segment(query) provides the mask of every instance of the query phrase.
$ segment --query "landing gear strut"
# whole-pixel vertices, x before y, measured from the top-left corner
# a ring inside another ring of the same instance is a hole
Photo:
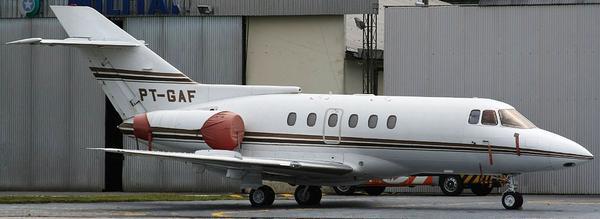
[[[275,194],[272,188],[268,186],[264,185],[256,189],[251,190],[250,194],[249,195],[249,199],[253,207],[262,207],[271,206],[273,203],[275,198]]]
[[[301,185],[296,188],[294,195],[295,199],[299,205],[305,206],[308,205],[319,205],[322,197],[322,192],[319,186],[309,186]]]
[[[508,186],[507,191],[505,191],[502,197],[502,203],[505,208],[509,210],[514,210],[521,209],[523,202],[523,197],[521,193],[517,192],[516,193],[517,186],[515,181],[512,175],[508,175]]]

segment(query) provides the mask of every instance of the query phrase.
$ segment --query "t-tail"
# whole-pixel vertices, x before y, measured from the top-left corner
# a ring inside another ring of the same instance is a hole
[[[83,6],[50,6],[67,34],[69,38],[60,40],[50,39],[32,38],[14,41],[6,44],[28,44],[73,46],[79,48],[89,61],[89,68],[107,96],[115,108],[123,119],[130,118],[138,114],[152,111],[176,109],[214,100],[250,95],[288,93],[299,93],[301,88],[288,86],[249,86],[227,85],[210,85],[197,83],[159,56],[146,46],[144,41],[139,41],[92,8]]]

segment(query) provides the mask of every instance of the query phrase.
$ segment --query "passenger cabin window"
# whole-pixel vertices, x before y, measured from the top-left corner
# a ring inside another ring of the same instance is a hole
[[[351,128],[355,128],[357,126],[358,120],[358,116],[357,114],[353,114],[349,116],[348,126]]]
[[[387,128],[390,129],[394,129],[394,128],[396,124],[397,117],[394,115],[390,115],[387,120]]]
[[[516,128],[521,128],[525,129],[534,128],[537,127],[525,117],[517,111],[514,109],[502,109],[498,111],[500,119],[502,126],[504,126]]]
[[[307,124],[309,127],[313,127],[315,125],[317,117],[316,113],[310,113],[307,118]]]
[[[484,125],[497,125],[498,123],[497,116],[494,110],[484,110],[482,114],[482,116],[481,123]]]
[[[294,112],[292,112],[288,114],[287,120],[287,124],[290,126],[294,126],[296,122],[297,114]]]
[[[376,127],[377,125],[378,116],[376,115],[371,115],[368,120],[368,127],[372,129]]]
[[[469,116],[468,123],[471,124],[477,124],[479,121],[480,116],[481,112],[480,110],[472,110]]]
[[[328,119],[328,126],[331,127],[335,127],[337,125],[338,121],[338,114],[334,114],[336,113],[332,114],[331,114]]]

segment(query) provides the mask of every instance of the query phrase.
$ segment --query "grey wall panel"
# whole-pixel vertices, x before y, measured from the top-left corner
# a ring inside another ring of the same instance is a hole
[[[8,46],[2,45],[0,53],[2,80],[1,95],[2,101],[2,123],[0,139],[2,153],[0,161],[0,189],[5,190],[75,190],[100,191],[104,186],[103,155],[94,155],[80,148],[104,145],[103,135],[104,99],[99,87],[91,77],[89,70],[81,65],[86,63],[74,48],[59,47]],[[2,28],[0,39],[2,43],[13,40],[31,37],[62,38],[67,37],[56,19],[1,19],[0,23]],[[83,72],[88,77],[80,78]]]
[[[83,57],[80,51],[75,48],[69,48],[69,71],[70,91],[69,96],[70,100],[69,117],[69,143],[71,147],[69,149],[69,190],[94,190],[98,191],[104,188],[104,153],[96,151],[85,150],[84,148],[97,147],[105,147],[104,134],[105,120],[104,116],[105,110],[105,96],[100,85],[94,78],[91,73],[87,64],[87,59]]]
[[[203,61],[202,71],[196,71],[193,73],[203,75],[203,79],[208,83],[233,84],[242,84],[242,67],[243,57],[242,25],[241,18],[237,17],[228,17],[226,18],[211,18],[203,20],[203,32],[202,39],[195,39],[198,43],[202,43],[203,47],[201,51],[204,62]]]
[[[2,43],[0,46],[0,101],[1,117],[0,130],[0,190],[17,189],[23,189],[28,187],[31,180],[31,150],[31,117],[31,67],[30,63],[31,55],[31,49],[26,46],[7,46]],[[25,36],[30,36],[31,32],[31,24],[28,20],[6,19],[0,19],[0,26],[3,28],[0,32],[0,41],[5,42],[15,40]]]
[[[600,2],[599,0],[479,0],[479,5],[492,6],[515,5],[547,5],[568,4],[599,4]]]
[[[0,18],[8,18],[21,17],[21,16],[18,9],[18,1],[8,0],[3,0],[5,1],[0,1]]]
[[[275,16],[298,15],[331,15],[354,14],[373,14],[377,13],[378,4],[378,0],[246,0],[242,1],[238,0],[191,0],[191,14],[197,14],[196,5],[209,5],[213,7],[213,15],[224,16]]]
[[[150,48],[168,61],[191,78],[201,83],[215,83],[240,84],[242,72],[242,29],[240,17],[155,17],[151,18],[126,18],[125,27],[133,36],[148,43]]]
[[[513,105],[540,127],[572,139],[587,147],[594,154],[600,154],[600,138],[597,133],[600,128],[600,74],[600,42],[596,39],[600,37],[600,5],[509,7],[441,7],[419,8],[386,8],[385,77],[385,94],[390,95],[477,97],[493,98]],[[600,161],[595,160],[585,165],[560,171],[526,174],[519,178],[522,191],[534,193],[600,194],[600,174],[597,170],[600,166]]]
[[[32,132],[32,168],[33,176],[32,187],[44,189],[56,189],[68,184],[69,144],[68,140],[69,106],[69,82],[68,47],[32,47],[32,100],[31,128]],[[61,39],[67,36],[54,19],[34,19],[32,23],[32,36],[38,36],[44,38]]]
[[[126,18],[125,23],[126,30],[138,39],[146,41],[151,49],[168,61],[191,78],[202,83],[214,83],[241,84],[241,78],[242,50],[241,17],[162,17],[160,18]],[[172,161],[149,158],[129,157],[124,160],[123,185],[125,191],[201,191],[205,192],[234,191],[239,190],[239,182],[227,179],[220,175],[215,175],[201,170],[198,166]],[[124,137],[125,148],[136,148],[135,140]]]

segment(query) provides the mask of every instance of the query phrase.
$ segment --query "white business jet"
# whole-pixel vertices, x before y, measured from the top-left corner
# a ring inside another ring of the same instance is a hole
[[[287,86],[251,86],[202,84],[195,82],[146,47],[144,42],[136,39],[91,8],[72,6],[51,6],[69,38],[60,40],[33,38],[15,41],[8,44],[61,45],[77,47],[89,59],[89,68],[124,121],[118,128],[148,146],[141,150],[93,148],[107,152],[183,161],[222,173],[227,177],[241,180],[242,188],[252,188],[249,197],[252,206],[270,206],[276,197],[273,189],[263,184],[263,180],[281,181],[297,186],[295,198],[299,205],[315,205],[321,203],[321,186],[358,185],[372,178],[388,178],[401,175],[488,174],[506,174],[509,178],[509,186],[502,198],[502,203],[506,209],[519,209],[523,203],[522,195],[518,193],[513,176],[521,173],[559,169],[576,166],[593,159],[593,155],[580,145],[566,138],[538,128],[508,104],[490,99],[475,98],[404,97],[396,96],[301,94],[300,88]]]

